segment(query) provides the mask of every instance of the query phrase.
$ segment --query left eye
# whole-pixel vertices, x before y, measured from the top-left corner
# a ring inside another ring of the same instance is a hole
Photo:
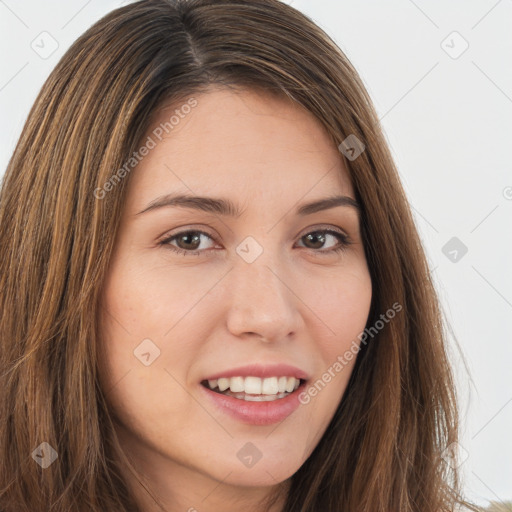
[[[304,247],[318,253],[329,253],[341,251],[347,247],[351,243],[347,234],[330,229],[317,230],[312,231],[299,238],[307,243],[313,245]],[[161,241],[158,245],[166,246],[170,249],[178,253],[185,255],[198,255],[208,248],[198,249],[201,243],[202,236],[214,242],[213,238],[205,232],[188,230],[178,233],[167,238]],[[338,244],[332,245],[326,249],[324,247],[329,238],[338,240]]]

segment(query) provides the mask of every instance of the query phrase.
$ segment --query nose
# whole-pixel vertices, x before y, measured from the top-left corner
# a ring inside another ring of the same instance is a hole
[[[301,327],[302,318],[297,307],[298,299],[293,292],[293,284],[289,275],[281,266],[269,265],[267,260],[262,257],[252,263],[238,261],[229,275],[227,309],[227,328],[234,335],[239,337],[256,336],[265,342],[277,342],[293,336]]]

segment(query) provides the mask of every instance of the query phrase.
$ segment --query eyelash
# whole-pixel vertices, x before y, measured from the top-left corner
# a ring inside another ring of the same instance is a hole
[[[301,239],[311,234],[330,234],[338,238],[340,244],[331,249],[326,250],[305,248],[313,252],[328,255],[335,253],[339,253],[345,250],[352,243],[349,237],[345,234],[339,231],[331,229],[317,229],[309,232],[300,237]],[[209,234],[200,230],[185,230],[166,238],[158,243],[159,246],[163,246],[172,251],[181,254],[185,256],[190,255],[194,255],[198,256],[207,250],[187,250],[171,245],[170,242],[175,239],[187,234],[197,234],[206,236],[215,242],[215,239]]]

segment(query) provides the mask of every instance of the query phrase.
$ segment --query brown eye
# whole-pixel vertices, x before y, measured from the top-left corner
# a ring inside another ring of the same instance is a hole
[[[329,253],[343,250],[350,244],[348,236],[340,232],[332,230],[316,230],[304,235],[301,239],[305,243],[306,248],[314,250],[317,252],[322,252]],[[338,244],[336,244],[325,247],[332,239],[338,239]]]
[[[181,248],[187,250],[196,250],[200,244],[201,240],[200,241],[201,235],[194,232],[187,232],[187,233],[176,236],[177,245]]]
[[[324,233],[320,232],[315,232],[302,237],[306,241],[310,248],[318,249],[322,248],[326,241],[326,236]]]
[[[299,239],[303,242],[305,248],[321,254],[329,254],[343,250],[351,243],[348,236],[343,233],[330,229],[310,231]],[[208,234],[202,231],[192,230],[177,233],[161,241],[160,245],[164,246],[175,252],[185,255],[200,255],[213,246],[200,248],[202,236],[210,240],[214,243],[214,239]]]
[[[208,247],[198,250],[202,241],[201,237],[204,237],[213,241],[213,238],[208,234],[204,232],[195,230],[188,230],[173,235],[161,241],[159,245],[165,246],[174,251],[186,255],[198,255],[205,251]]]

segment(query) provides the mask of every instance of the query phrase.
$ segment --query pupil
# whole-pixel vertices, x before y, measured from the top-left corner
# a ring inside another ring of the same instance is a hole
[[[309,234],[305,237],[310,240],[309,241],[313,240],[313,244],[315,247],[313,248],[321,248],[322,246],[325,242],[325,235],[321,234]],[[317,242],[315,245],[315,240],[317,240]]]
[[[199,241],[200,237],[196,234],[193,235],[187,234],[180,236],[181,241],[186,240],[185,243],[185,248],[190,249],[196,249],[199,244],[200,240]],[[189,244],[192,243],[193,245],[193,247],[187,247],[187,244]],[[190,240],[190,239],[196,239],[192,242]]]

